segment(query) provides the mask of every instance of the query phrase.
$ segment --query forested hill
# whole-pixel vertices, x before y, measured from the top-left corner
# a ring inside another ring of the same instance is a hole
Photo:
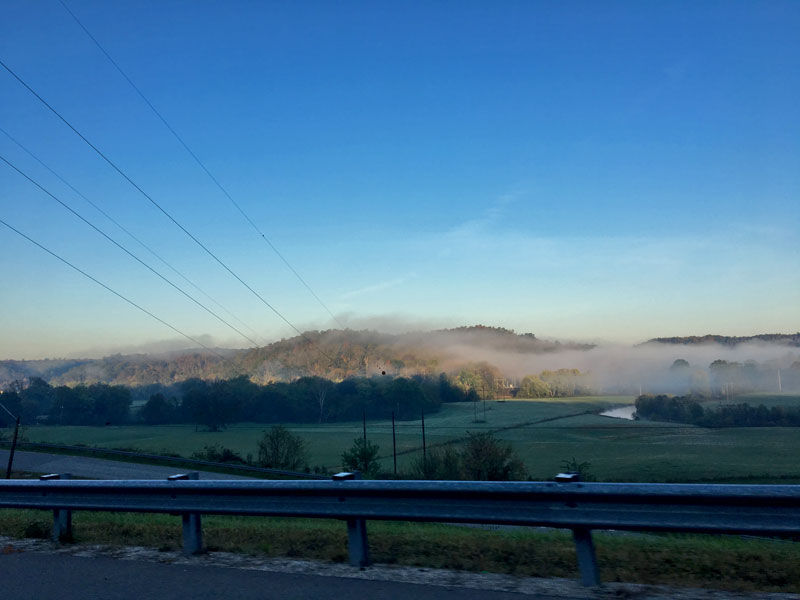
[[[0,388],[17,379],[40,377],[53,385],[103,383],[132,386],[155,384],[170,384],[192,378],[214,380],[244,374],[256,382],[289,381],[301,376],[312,375],[338,380],[353,376],[370,376],[384,373],[399,376],[453,371],[471,362],[488,360],[498,353],[544,353],[562,350],[589,350],[591,345],[544,341],[529,333],[518,334],[510,330],[480,325],[469,327],[394,335],[370,331],[340,330],[312,331],[262,347],[242,350],[218,350],[227,360],[208,352],[194,351],[164,355],[113,355],[99,359],[8,361],[0,361]]]
[[[792,334],[762,334],[750,336],[730,336],[714,335],[675,337],[667,337],[655,338],[647,341],[646,344],[653,344],[657,343],[664,344],[687,345],[712,344],[714,343],[726,346],[734,346],[745,343],[762,343],[777,344],[795,347],[800,347],[800,332]]]

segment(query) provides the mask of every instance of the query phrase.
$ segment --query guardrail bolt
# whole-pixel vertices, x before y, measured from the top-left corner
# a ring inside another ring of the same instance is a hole
[[[52,541],[58,543],[73,542],[72,527],[72,511],[67,509],[53,509],[53,524],[51,536]],[[71,473],[65,473],[61,474],[51,474],[39,476],[41,481],[60,480],[67,480],[71,479]]]
[[[203,552],[202,528],[200,513],[182,513],[182,529],[183,551],[183,555],[191,555],[198,554]],[[168,477],[168,481],[193,480],[199,480],[199,472],[191,472],[189,473],[173,475]]]
[[[366,520],[362,518],[347,518],[349,564],[352,566],[362,568],[370,565],[369,550],[366,524]],[[334,481],[344,482],[350,480],[362,480],[361,472],[356,471],[354,472],[342,472],[331,476]]]

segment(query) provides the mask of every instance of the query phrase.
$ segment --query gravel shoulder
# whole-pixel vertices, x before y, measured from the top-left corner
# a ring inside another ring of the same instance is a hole
[[[182,567],[215,567],[239,570],[301,575],[312,578],[333,578],[426,586],[434,586],[444,598],[444,591],[464,590],[457,598],[505,597],[494,593],[510,593],[541,599],[599,600],[603,599],[660,600],[674,599],[683,600],[800,600],[800,595],[775,593],[738,593],[725,591],[630,584],[608,583],[596,589],[583,588],[576,581],[556,578],[536,578],[386,565],[378,565],[361,569],[338,563],[280,558],[264,558],[225,552],[210,552],[198,556],[186,557],[177,552],[138,547],[118,547],[80,544],[59,546],[44,540],[17,540],[0,536],[0,566],[4,561],[4,557],[22,553],[52,554],[54,562],[59,555],[174,565],[178,569]],[[408,597],[409,592],[399,588],[390,594],[390,585],[380,597]],[[232,582],[238,577],[231,573]],[[414,593],[420,600],[425,596]],[[338,583],[331,580],[331,586]]]

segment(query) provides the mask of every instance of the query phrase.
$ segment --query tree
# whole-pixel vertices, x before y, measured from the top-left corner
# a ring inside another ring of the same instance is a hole
[[[395,417],[401,420],[418,418],[421,410],[434,411],[434,403],[428,402],[419,383],[412,379],[399,377],[390,381],[384,391],[383,399],[384,409],[379,415],[385,418],[395,411]]]
[[[539,378],[546,383],[550,388],[551,392],[551,396],[573,396],[583,394],[590,394],[592,391],[586,382],[586,376],[580,373],[579,369],[559,369],[555,371],[547,370],[542,371]]]
[[[73,388],[66,386],[60,386],[53,391],[55,398],[49,413],[49,422],[64,425],[86,425],[92,423],[93,403],[86,386],[81,385]]]
[[[174,398],[169,400],[160,392],[150,396],[147,402],[140,410],[140,415],[146,424],[152,425],[170,423],[177,421],[177,404]]]
[[[524,464],[509,444],[496,439],[491,432],[477,434],[469,433],[469,437],[462,452],[463,468],[465,476],[470,480],[487,481],[503,481],[523,479],[526,475]]]
[[[258,465],[266,468],[270,468],[297,471],[307,466],[309,455],[304,442],[299,436],[292,434],[285,426],[277,425],[265,432],[262,438],[258,443]]]
[[[19,414],[23,423],[34,423],[37,416],[47,414],[51,409],[53,398],[53,389],[49,384],[39,377],[31,377],[28,386],[19,392],[21,400]]]
[[[676,359],[673,363],[670,368],[671,371],[679,371],[690,368],[690,364],[684,359]]]
[[[329,380],[319,377],[314,378],[316,383],[315,388],[315,394],[319,410],[319,415],[318,422],[321,423],[327,418],[325,404],[328,393],[332,383]]]
[[[223,381],[209,385],[199,380],[187,380],[182,387],[185,391],[182,403],[182,409],[195,423],[207,426],[210,430],[215,432],[225,427],[237,413],[237,407],[238,398],[231,393],[231,388]]]
[[[353,471],[360,471],[365,477],[376,477],[381,471],[379,463],[377,459],[379,450],[379,446],[363,438],[356,438],[350,450],[345,451],[342,455],[342,461],[344,468]]]
[[[529,375],[524,377],[520,385],[519,392],[519,397],[524,398],[529,398],[548,397],[551,393],[550,386],[537,376]]]
[[[104,425],[114,424],[118,425],[128,421],[130,406],[132,401],[130,390],[123,386],[112,386],[104,384],[95,384],[88,387],[88,394],[93,403],[92,418],[91,424]]]

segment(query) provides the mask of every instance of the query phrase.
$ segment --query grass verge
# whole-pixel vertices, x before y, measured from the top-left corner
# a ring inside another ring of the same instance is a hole
[[[745,591],[800,592],[800,544],[795,542],[727,536],[683,535],[626,535],[599,532],[595,537],[602,580]],[[520,529],[496,531],[436,524],[373,521],[368,524],[371,556],[376,563],[548,577],[578,577],[577,566],[571,535],[567,532]],[[332,520],[208,516],[203,518],[205,542],[210,550],[239,552],[270,557],[294,557],[340,562],[347,561],[346,530],[344,522]],[[74,536],[76,542],[115,545],[137,545],[167,550],[180,549],[180,520],[175,516],[122,513],[79,512],[74,514]],[[48,538],[51,526],[51,515],[45,511],[22,510],[2,510],[0,514],[0,534],[15,537]]]

